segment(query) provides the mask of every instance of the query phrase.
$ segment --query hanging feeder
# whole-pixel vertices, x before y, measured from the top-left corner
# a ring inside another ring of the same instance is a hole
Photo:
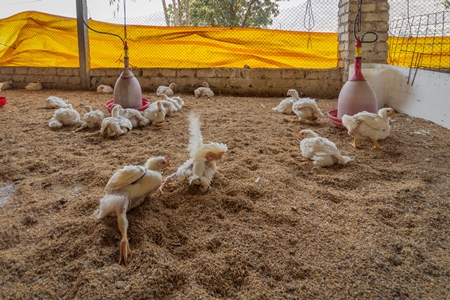
[[[362,1],[360,0],[360,3],[357,15],[355,19],[354,33],[356,41],[355,44],[354,71],[350,78],[343,86],[338,97],[338,106],[337,110],[332,110],[328,112],[328,116],[331,122],[338,126],[343,127],[342,122],[342,116],[346,114],[349,115],[353,115],[363,111],[374,113],[377,113],[378,109],[378,101],[374,90],[364,77],[362,71],[362,43],[373,43],[379,38],[375,32],[366,32],[359,37],[356,36],[356,26],[357,20],[360,21],[359,17],[360,15]],[[375,39],[370,41],[363,41],[364,35],[369,33],[375,35]]]

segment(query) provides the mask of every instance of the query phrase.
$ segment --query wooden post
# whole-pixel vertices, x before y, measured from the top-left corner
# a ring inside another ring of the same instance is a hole
[[[79,61],[80,77],[80,81],[81,89],[90,89],[90,57],[89,44],[88,29],[83,22],[83,19],[87,24],[87,4],[86,0],[76,0],[77,20],[78,42]]]

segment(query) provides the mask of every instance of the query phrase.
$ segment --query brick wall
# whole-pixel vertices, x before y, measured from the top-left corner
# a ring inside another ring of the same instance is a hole
[[[293,88],[297,89],[302,96],[321,98],[337,98],[341,87],[341,72],[340,68],[328,69],[241,69],[223,68],[217,69],[132,69],[133,73],[137,77],[144,92],[155,92],[159,85],[167,85],[172,82],[177,83],[177,93],[190,94],[205,80],[217,94],[240,96],[285,96],[288,89]],[[0,82],[12,79],[14,88],[23,89],[28,82],[35,82],[40,79],[45,89],[55,89],[74,90],[81,89],[79,69],[64,68],[1,67],[0,72]],[[100,84],[114,85],[121,72],[121,69],[92,69],[90,73],[91,81],[91,88],[95,89]]]

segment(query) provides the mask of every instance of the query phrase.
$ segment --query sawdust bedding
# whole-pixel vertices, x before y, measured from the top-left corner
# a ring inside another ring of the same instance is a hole
[[[449,130],[422,119],[399,114],[393,119],[391,136],[380,142],[383,151],[374,150],[369,142],[360,149],[354,149],[346,131],[333,125],[326,117],[313,125],[286,122],[294,118],[270,110],[284,98],[216,97],[210,100],[181,95],[187,104],[184,110],[167,119],[163,129],[151,126],[136,129],[118,138],[102,138],[94,128],[72,134],[74,127],[51,130],[47,125],[54,111],[44,108],[44,101],[50,94],[67,99],[83,115],[86,103],[106,112],[105,104],[112,96],[86,91],[65,91],[47,90],[35,92],[9,90],[1,92],[9,101],[0,111],[0,272],[0,299],[11,299],[350,299],[447,299],[450,294],[450,198]],[[92,218],[106,183],[115,170],[129,164],[143,164],[149,156],[163,155],[169,157],[172,166],[163,176],[169,175],[187,159],[188,127],[187,115],[190,110],[200,111],[204,140],[227,143],[229,151],[221,162],[211,188],[205,195],[185,182],[174,182],[160,198],[149,197],[142,205],[128,213],[131,255],[127,266],[118,265],[120,235],[115,218],[107,218],[99,222]],[[349,165],[318,168],[309,163],[296,160],[300,154],[297,132],[308,127],[335,142],[343,154],[353,158]],[[336,108],[337,100],[317,99],[318,105],[324,112]],[[143,93],[145,97],[155,101],[155,95]]]

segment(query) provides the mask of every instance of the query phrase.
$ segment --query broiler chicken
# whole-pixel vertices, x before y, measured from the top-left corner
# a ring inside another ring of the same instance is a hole
[[[209,98],[214,96],[214,93],[207,82],[203,82],[202,85],[202,87],[198,87],[198,88],[194,90],[194,94],[196,98],[200,98],[200,97],[204,96]]]
[[[13,89],[12,88],[13,81],[12,80],[8,80],[10,81],[2,82],[0,88],[3,90]]]
[[[170,83],[169,86],[160,86],[157,88],[156,95],[161,98],[163,98],[163,95],[166,95],[170,97],[174,95],[174,91],[173,91],[176,86],[176,84],[174,83]]]
[[[112,108],[111,117],[107,117],[103,119],[101,124],[100,131],[100,135],[111,137],[115,136],[119,136],[125,134],[133,128],[132,124],[130,120],[124,117],[120,116],[120,113],[123,108],[119,105],[117,105]]]
[[[110,94],[112,94],[114,90],[113,89],[111,86],[107,85],[99,85],[97,88],[97,93]]]
[[[170,166],[169,160],[164,157],[160,156],[148,159],[144,166],[129,165],[115,172],[105,186],[105,195],[100,201],[100,206],[93,215],[97,219],[101,219],[108,215],[117,216],[118,226],[122,236],[120,244],[120,251],[119,264],[123,263],[127,264],[129,249],[129,244],[127,236],[128,222],[126,215],[127,211],[140,205],[150,193],[157,191],[161,184],[162,180],[161,171]]]
[[[26,84],[28,85],[24,87],[26,88],[24,89],[32,91],[41,90],[43,89],[43,87],[41,83],[40,79],[38,79],[37,82],[33,82]]]
[[[73,132],[77,132],[84,129],[85,128],[92,128],[101,127],[102,122],[105,117],[103,112],[97,109],[98,110],[93,110],[91,106],[86,104],[85,108],[87,112],[85,114],[82,119],[82,125],[77,129]]]
[[[292,104],[292,108],[293,112],[297,115],[298,119],[296,120],[292,120],[292,122],[296,122],[315,121],[319,118],[323,117],[324,115],[323,114],[317,105],[316,101],[314,99],[308,98],[303,98],[296,101]]]
[[[127,109],[122,108],[120,111],[120,116],[124,117],[130,120],[132,124],[133,128],[135,128],[148,125],[150,122],[148,119],[143,116],[142,115],[138,110],[130,108],[125,108]],[[121,106],[118,104],[114,104],[114,106],[118,105]]]
[[[181,110],[184,105],[184,102],[181,97],[177,96],[170,97],[164,94],[163,95],[164,100],[171,102],[176,108],[178,111]]]
[[[156,105],[151,105],[146,109],[142,112],[142,115],[152,123],[153,125],[158,126],[162,126],[162,124],[165,120],[166,112],[166,110],[161,102],[157,101],[155,101]]]
[[[64,126],[72,125],[76,125],[79,124],[80,120],[80,116],[78,112],[74,109],[70,103],[66,107],[60,108],[56,110],[48,125],[49,127],[54,128],[60,128]]]
[[[272,110],[274,110],[284,114],[293,114],[293,103],[298,100],[299,100],[299,96],[298,92],[294,89],[288,89],[287,94],[288,98],[283,99],[276,107],[272,108]]]
[[[190,136],[188,148],[190,158],[178,168],[176,172],[165,179],[159,190],[159,195],[163,193],[163,189],[164,185],[175,179],[183,179],[188,178],[189,184],[200,185],[200,190],[205,193],[210,186],[213,178],[217,170],[216,162],[221,159],[228,149],[226,144],[221,143],[211,142],[204,144],[202,134],[200,128],[200,120],[198,114],[191,113],[189,116],[189,128]]]
[[[314,164],[323,167],[330,166],[336,164],[344,164],[348,163],[351,159],[346,156],[342,156],[339,151],[335,144],[326,138],[320,137],[317,133],[312,130],[305,129],[299,132],[299,137],[301,138],[300,147],[302,154],[303,158],[299,160],[312,160]]]
[[[347,129],[349,135],[355,137],[352,144],[356,149],[358,146],[358,139],[370,139],[375,147],[373,148],[380,150],[381,148],[379,144],[378,145],[378,140],[386,138],[390,133],[389,117],[395,116],[395,111],[391,108],[383,108],[378,111],[378,114],[371,113],[364,111],[356,114],[352,116],[346,115],[342,116],[342,123]]]
[[[63,108],[67,106],[68,105],[67,101],[66,101],[59,97],[55,96],[49,96],[45,101],[45,107],[51,109]]]
[[[157,100],[149,105],[149,108],[152,110],[156,110],[157,108],[158,103],[162,105],[165,109],[165,116],[168,117],[172,115],[173,113],[178,111],[178,109],[176,105],[171,101],[167,100]]]

